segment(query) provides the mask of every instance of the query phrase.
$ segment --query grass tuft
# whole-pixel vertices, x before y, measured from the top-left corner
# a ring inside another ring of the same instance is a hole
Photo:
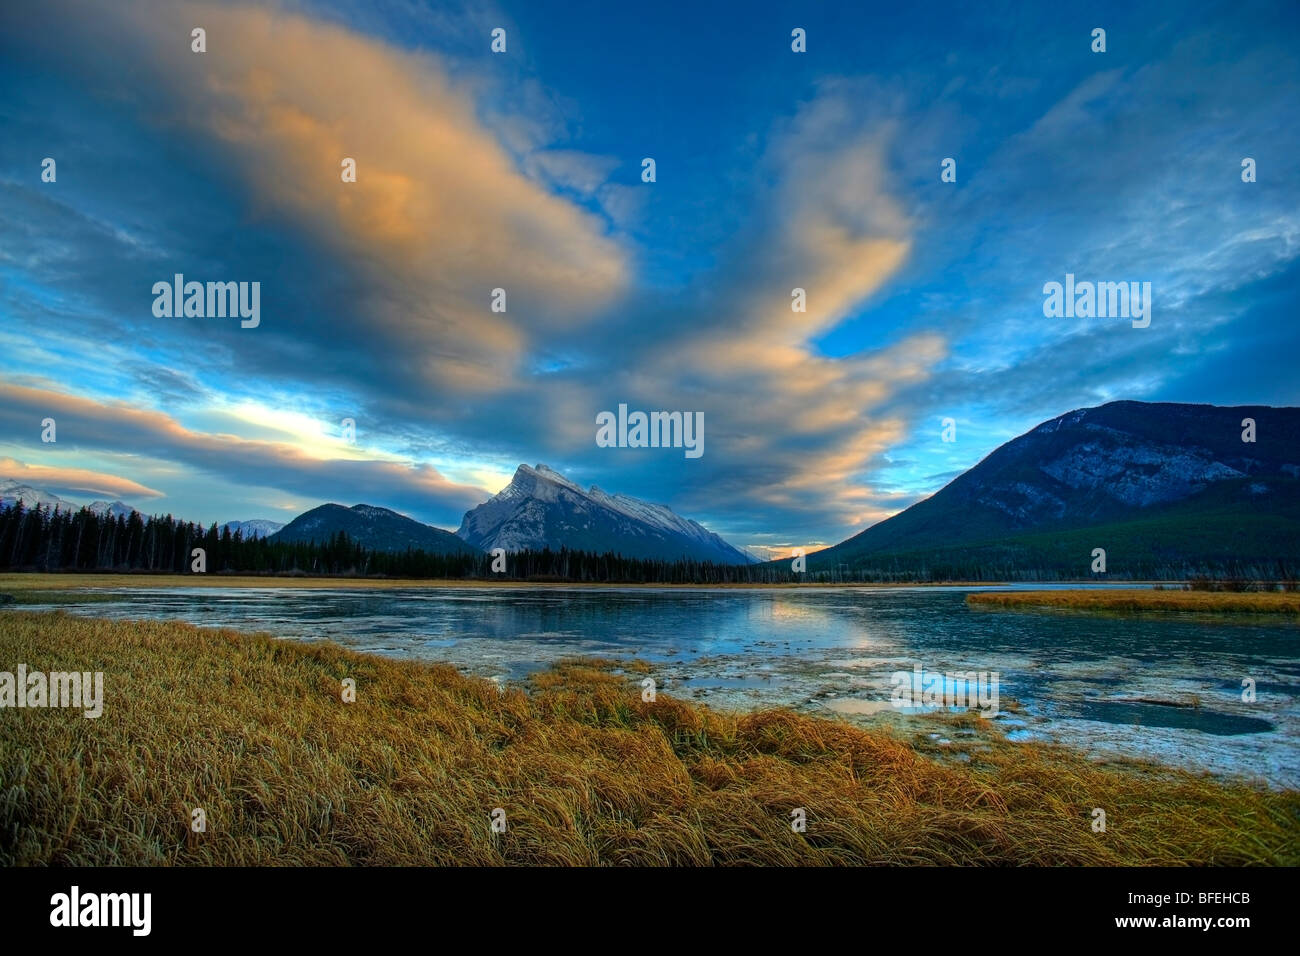
[[[62,709],[0,710],[0,863],[11,865],[182,865],[1013,864],[1297,864],[1300,796],[1139,764],[1103,765],[1056,746],[985,739],[966,765],[942,761],[896,736],[787,710],[723,713],[661,695],[652,704],[641,700],[637,666],[601,661],[567,661],[534,677],[527,691],[464,676],[453,668],[364,656],[329,644],[304,644],[172,622],[113,622],[53,613],[7,612],[0,616],[0,669],[104,671],[106,707],[98,721]],[[493,835],[489,816],[498,807],[506,811],[507,832]],[[206,810],[207,833],[190,832],[190,811]],[[1106,809],[1107,833],[1092,833],[1092,808]],[[356,679],[357,702],[341,702],[341,680]],[[806,811],[806,833],[790,829],[795,808]]]

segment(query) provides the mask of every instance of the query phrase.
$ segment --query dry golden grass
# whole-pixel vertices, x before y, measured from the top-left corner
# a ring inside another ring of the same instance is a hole
[[[1300,592],[1225,592],[1125,589],[1065,590],[1005,592],[979,592],[966,595],[970,605],[1012,608],[1034,608],[1043,607],[1116,611],[1185,611],[1209,613],[1259,613],[1300,614]]]
[[[783,710],[743,714],[716,712],[666,697],[642,703],[635,673],[619,674],[604,662],[574,661],[539,675],[530,693],[463,676],[453,669],[360,655],[329,645],[309,645],[170,622],[121,622],[11,611],[0,614],[0,669],[104,671],[106,707],[98,721],[61,709],[0,711],[0,863],[89,865],[450,864],[1296,864],[1300,797],[1145,766],[1103,766],[1063,749],[993,740],[966,765],[944,764],[893,736]],[[207,833],[189,833],[190,811],[199,806],[207,812]],[[491,834],[488,816],[498,806],[506,811],[507,832]],[[806,808],[807,833],[791,831],[791,810]],[[1090,830],[1093,807],[1107,811],[1107,833]],[[356,679],[357,702],[341,702],[341,680]]]

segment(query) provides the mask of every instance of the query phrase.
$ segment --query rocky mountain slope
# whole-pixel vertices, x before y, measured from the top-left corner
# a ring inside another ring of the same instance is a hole
[[[1091,576],[1092,549],[1106,549],[1108,574],[1115,576],[1173,576],[1206,571],[1264,574],[1282,562],[1300,563],[1300,409],[1259,406],[1224,407],[1123,401],[1066,413],[1007,443],[931,497],[829,549],[809,557],[809,569],[870,570],[954,577]],[[1255,420],[1255,442],[1243,441],[1243,419]]]
[[[21,501],[25,509],[29,510],[39,505],[53,510],[56,506],[65,511],[76,510],[78,506],[52,493],[38,489],[19,481],[11,479],[0,479],[0,508],[8,508]]]
[[[510,484],[490,500],[466,513],[457,535],[479,549],[504,548],[507,552],[560,547],[604,553],[610,550],[627,557],[672,560],[683,558],[732,564],[750,563],[754,560],[696,522],[676,514],[670,508],[622,495],[610,495],[595,486],[585,490],[545,465],[534,468],[520,464]]]

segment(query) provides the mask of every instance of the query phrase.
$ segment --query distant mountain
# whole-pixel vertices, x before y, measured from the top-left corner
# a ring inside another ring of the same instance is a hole
[[[10,507],[19,500],[23,501],[25,508],[32,508],[38,504],[52,509],[56,506],[65,511],[78,511],[82,506],[53,494],[13,480],[0,479],[0,507]],[[86,506],[89,511],[101,516],[108,514],[114,518],[131,514],[137,510],[119,500],[111,502],[97,500]]]
[[[101,516],[107,514],[114,518],[119,516],[128,517],[138,510],[118,500],[110,502],[98,500],[85,507],[90,511]]]
[[[609,495],[593,485],[588,491],[540,463],[535,469],[521,464],[509,485],[485,503],[467,512],[457,535],[480,550],[503,548],[508,552],[559,547],[603,553],[614,552],[627,557],[674,560],[684,558],[731,564],[753,563],[753,559],[692,520],[681,517],[664,505],[651,504],[623,495]]]
[[[25,509],[30,509],[39,505],[52,509],[57,506],[64,511],[77,510],[78,506],[63,499],[58,496],[12,479],[0,479],[0,508],[9,508],[21,501]]]
[[[342,530],[354,541],[371,550],[394,552],[417,549],[433,554],[472,552],[472,548],[453,534],[416,521],[385,508],[361,504],[348,508],[331,502],[301,514],[269,537],[275,541],[323,543]]]
[[[219,531],[229,529],[232,535],[241,530],[245,540],[253,537],[266,538],[285,527],[284,523],[274,521],[267,519],[255,519],[246,521],[231,521],[220,526]]]
[[[915,575],[942,578],[1091,577],[1092,549],[1104,548],[1109,577],[1171,577],[1206,572],[1270,577],[1300,571],[1300,408],[1257,406],[1228,407],[1122,401],[1064,414],[1005,444],[933,496],[833,547],[809,556],[808,571],[837,570],[883,577]],[[1255,442],[1243,442],[1243,419],[1255,420]]]

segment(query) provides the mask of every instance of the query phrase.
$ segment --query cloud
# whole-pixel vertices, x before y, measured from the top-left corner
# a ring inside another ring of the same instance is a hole
[[[160,402],[169,407],[196,404],[211,396],[197,385],[190,376],[172,370],[160,365],[139,361],[123,362],[123,371],[130,373],[139,385]]]
[[[527,167],[555,185],[589,196],[595,194],[621,162],[617,157],[597,156],[573,150],[550,149],[536,151],[527,157]]]
[[[96,447],[166,456],[197,470],[306,495],[364,494],[377,503],[447,511],[477,503],[482,491],[455,487],[420,458],[455,460],[457,473],[503,470],[504,460],[540,460],[598,477],[609,488],[655,498],[755,533],[794,527],[818,539],[884,515],[892,499],[869,487],[872,463],[906,433],[906,410],[886,407],[901,391],[927,379],[948,354],[944,337],[918,330],[848,354],[828,354],[817,341],[880,293],[910,259],[915,225],[890,187],[889,150],[898,128],[855,106],[862,89],[837,82],[773,128],[752,180],[735,184],[750,209],[735,240],[717,252],[715,265],[678,285],[635,281],[636,252],[605,234],[602,218],[546,187],[574,193],[622,228],[655,212],[653,185],[611,183],[614,158],[538,144],[541,132],[486,127],[472,93],[483,86],[430,53],[414,53],[305,16],[235,5],[147,3],[88,11],[45,32],[60,39],[48,55],[103,86],[113,110],[131,115],[145,136],[138,163],[153,168],[160,144],[195,167],[160,178],[158,195],[133,197],[152,210],[132,227],[85,217],[65,191],[43,211],[41,241],[20,244],[68,257],[63,274],[94,270],[87,296],[115,290],[103,316],[87,310],[98,338],[111,329],[118,309],[148,350],[141,361],[117,362],[135,395],[161,407],[184,403],[187,422],[114,412]],[[381,447],[402,446],[406,461],[317,461],[297,445],[208,433],[215,418],[201,413],[212,396],[295,402],[294,412],[321,417],[337,406]],[[175,269],[193,277],[263,280],[263,323],[254,333],[197,322],[152,320],[144,290]],[[700,410],[706,413],[706,456],[700,462],[594,448],[594,415],[622,401],[644,409]],[[182,39],[200,22],[208,30],[208,54],[193,54]],[[358,183],[340,182],[339,160],[357,159]],[[506,288],[508,313],[488,310],[490,292]],[[79,227],[79,242],[60,244],[60,221]],[[807,312],[789,308],[795,286],[807,292]]]
[[[848,107],[843,90],[832,89],[779,128],[763,161],[775,186],[747,238],[737,244],[718,270],[704,278],[710,288],[658,350],[643,358],[633,377],[645,384],[641,391],[692,398],[707,408],[711,443],[706,478],[685,496],[711,511],[745,522],[745,512],[799,517],[814,529],[848,528],[882,517],[881,496],[866,484],[869,463],[905,435],[903,417],[878,413],[899,390],[926,379],[947,354],[942,336],[920,333],[877,349],[837,357],[822,353],[816,340],[861,307],[903,268],[911,246],[909,219],[886,188],[888,126],[868,124]],[[806,294],[806,312],[792,310],[792,291],[798,287]]]
[[[365,354],[370,360],[353,369],[354,379],[378,374],[411,391],[474,393],[497,391],[514,376],[533,339],[586,320],[620,293],[627,280],[624,251],[604,233],[600,218],[547,191],[515,168],[508,153],[480,123],[467,90],[457,86],[433,54],[405,51],[324,22],[280,11],[204,3],[139,3],[79,10],[75,23],[113,38],[115,57],[78,63],[156,128],[197,140],[216,153],[226,174],[237,176],[252,222],[288,223],[348,273],[352,310],[308,313],[294,306],[295,290],[277,290],[271,263],[260,263],[264,292],[266,340],[309,339],[339,356]],[[185,38],[195,23],[206,26],[209,52],[193,54]],[[340,162],[346,157],[357,161],[357,183],[342,183]],[[495,287],[507,291],[508,313],[492,312],[489,305]],[[137,65],[130,77],[109,75],[125,57]]]
[[[247,439],[234,435],[199,432],[185,427],[162,412],[140,409],[125,403],[99,402],[56,391],[0,384],[0,440],[19,446],[32,432],[31,423],[47,416],[55,418],[58,429],[57,453],[94,451],[119,453],[128,448],[138,458],[155,459],[201,472],[235,485],[273,487],[318,500],[357,499],[349,503],[377,503],[413,514],[434,516],[445,522],[488,497],[484,490],[448,481],[438,470],[424,463],[352,458],[317,457],[290,443]],[[156,496],[162,493],[139,486],[143,495]]]
[[[0,458],[0,475],[46,490],[81,492],[115,498],[131,497],[136,499],[162,497],[163,493],[128,479],[84,469],[28,464],[9,457]]]

